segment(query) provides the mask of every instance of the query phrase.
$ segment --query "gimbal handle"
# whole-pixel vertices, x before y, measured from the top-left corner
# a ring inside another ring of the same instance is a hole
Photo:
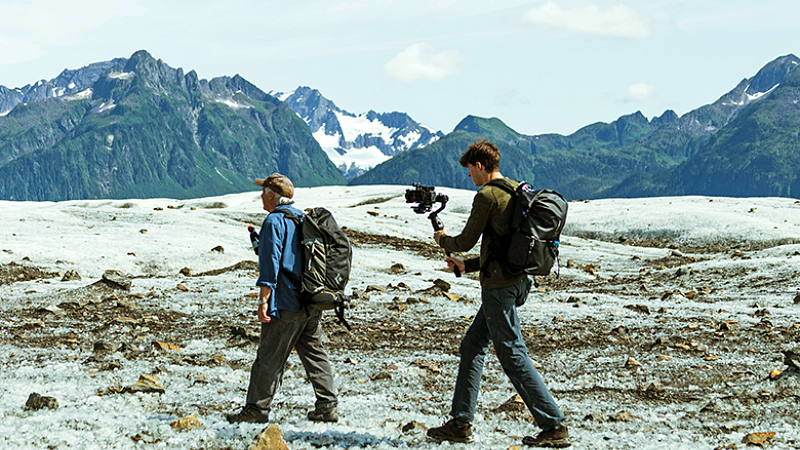
[[[444,229],[443,223],[438,216],[438,212],[444,209],[444,203],[440,209],[431,213],[428,217],[431,221],[434,231],[438,231]],[[457,265],[454,266],[454,272],[456,277],[461,277],[461,272]],[[445,251],[447,256],[451,256],[451,253],[449,251]]]

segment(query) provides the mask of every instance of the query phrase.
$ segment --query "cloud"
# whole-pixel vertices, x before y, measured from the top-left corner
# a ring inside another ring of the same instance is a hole
[[[636,39],[646,39],[651,35],[647,24],[638,18],[634,10],[624,5],[620,5],[606,9],[591,5],[579,6],[568,8],[563,8],[551,1],[549,1],[528,11],[523,17],[524,21],[539,25],[546,25],[565,29],[576,32],[590,34]]]
[[[391,77],[404,82],[425,81],[439,81],[443,80],[455,72],[457,52],[453,50],[437,52],[431,47],[423,43],[411,45],[388,62],[384,67],[385,74]]]
[[[655,92],[655,88],[654,86],[642,83],[637,83],[628,87],[626,92],[623,98],[625,101],[634,102],[645,101],[650,99],[654,96]]]

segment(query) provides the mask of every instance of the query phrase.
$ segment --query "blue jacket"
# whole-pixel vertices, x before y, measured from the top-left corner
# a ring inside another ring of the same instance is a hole
[[[273,290],[269,299],[268,310],[268,315],[280,319],[279,310],[301,311],[303,307],[300,302],[299,289],[286,272],[293,274],[296,281],[301,279],[303,267],[303,257],[301,243],[301,232],[292,220],[276,210],[287,209],[300,219],[304,215],[301,211],[290,205],[279,205],[263,222],[259,239],[259,277],[255,285],[269,287]]]

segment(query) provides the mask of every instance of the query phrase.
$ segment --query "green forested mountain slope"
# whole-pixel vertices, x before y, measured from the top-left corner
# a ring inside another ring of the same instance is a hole
[[[54,201],[71,199],[168,197],[181,198],[212,196],[253,189],[252,179],[277,171],[290,176],[297,186],[345,184],[345,180],[315,141],[304,122],[283,103],[264,93],[241,77],[200,80],[194,71],[184,74],[182,69],[173,69],[142,50],[106,71],[89,90],[17,106],[7,115],[0,118],[0,199]]]

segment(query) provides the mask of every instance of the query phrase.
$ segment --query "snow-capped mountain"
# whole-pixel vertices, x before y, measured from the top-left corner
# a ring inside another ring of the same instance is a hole
[[[321,95],[318,90],[307,87],[299,87],[294,91],[285,93],[273,91],[269,93],[283,101],[307,123],[313,135],[328,156],[349,180],[377,165],[404,151],[426,146],[441,138],[444,134],[412,120],[407,114],[398,112],[380,113],[373,111],[356,115],[337,107],[333,102]]]
[[[41,80],[23,87],[10,89],[0,84],[0,117],[9,113],[17,104],[43,100],[48,98],[57,97],[82,91],[94,84],[104,72],[125,58],[117,58],[112,60],[90,64],[76,70],[64,69],[59,76],[50,80]]]

